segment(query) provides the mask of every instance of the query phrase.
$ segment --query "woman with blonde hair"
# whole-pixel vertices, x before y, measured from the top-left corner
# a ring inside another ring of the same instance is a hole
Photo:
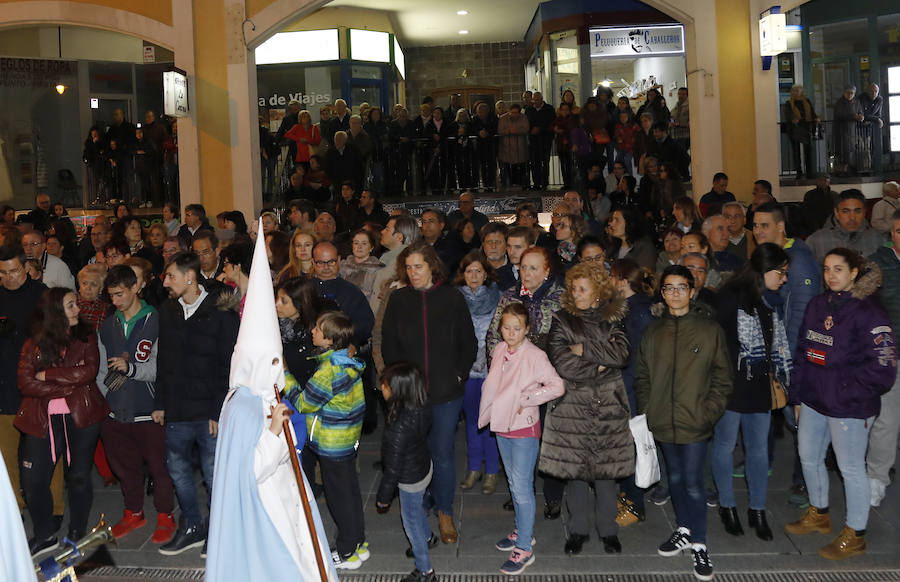
[[[279,285],[291,278],[302,277],[311,274],[313,266],[312,250],[318,241],[316,235],[310,231],[297,229],[290,239],[289,254],[289,260],[287,264],[278,274],[276,284]]]
[[[566,275],[566,287],[561,297],[562,309],[554,314],[549,335],[547,352],[551,362],[565,383],[565,396],[547,411],[538,469],[567,482],[567,504],[569,512],[569,535],[564,547],[566,554],[578,554],[590,536],[590,486],[594,486],[596,519],[594,525],[599,533],[606,553],[621,553],[621,545],[617,536],[617,480],[633,475],[635,458],[634,445],[629,426],[630,412],[622,371],[628,364],[629,346],[624,326],[627,304],[601,265],[582,263],[571,268]]]

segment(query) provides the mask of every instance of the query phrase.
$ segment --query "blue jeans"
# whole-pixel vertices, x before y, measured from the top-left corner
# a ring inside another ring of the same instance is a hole
[[[509,438],[498,436],[497,441],[499,450],[507,475],[509,487],[514,502],[516,527],[518,533],[516,547],[525,551],[531,552],[531,539],[533,534],[536,508],[534,492],[534,470],[539,450],[539,439],[530,437],[526,438]]]
[[[824,462],[829,442],[832,446],[843,478],[847,508],[846,525],[855,530],[866,529],[870,503],[870,493],[866,467],[866,455],[869,433],[875,419],[835,418],[823,415],[804,404],[801,409],[798,430],[799,452],[811,506],[825,509],[829,504],[829,478]]]
[[[453,516],[453,501],[456,483],[455,461],[454,456],[455,432],[463,402],[463,397],[454,400],[433,406],[433,420],[431,430],[428,437],[428,445],[432,460],[434,472],[434,476],[430,488],[438,511]]]
[[[467,457],[468,469],[472,471],[480,471],[483,462],[487,474],[495,474],[499,472],[499,455],[495,437],[491,432],[489,426],[479,430],[477,426],[480,406],[483,378],[471,378],[466,381],[463,405],[465,420],[467,443]]]
[[[427,573],[432,569],[428,547],[428,540],[431,534],[430,528],[423,505],[424,490],[414,493],[404,491],[400,489],[399,494],[402,524],[405,532],[410,542],[415,558],[415,566],[420,572]]]
[[[702,441],[689,444],[658,443],[664,454],[668,472],[668,484],[676,516],[677,526],[689,529],[693,543],[706,543],[706,505],[704,485],[704,470],[708,441]]]
[[[742,413],[726,410],[716,425],[712,445],[712,468],[721,506],[731,508],[736,507],[733,472],[734,468],[733,455],[737,440],[738,429],[741,429],[745,452],[745,468],[749,489],[749,508],[756,510],[764,510],[766,506],[766,496],[768,476],[768,442],[771,413]]]
[[[201,470],[204,482],[210,497],[213,480],[216,440],[209,432],[209,421],[192,421],[170,422],[166,424],[166,434],[167,468],[173,481],[185,528],[199,525],[203,522],[198,501],[194,478],[193,449],[195,444],[199,447]]]

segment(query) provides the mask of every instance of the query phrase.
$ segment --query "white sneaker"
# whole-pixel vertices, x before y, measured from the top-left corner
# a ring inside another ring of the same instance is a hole
[[[870,478],[869,480],[870,496],[870,505],[873,507],[879,507],[885,496],[886,489],[886,485],[879,480]]]

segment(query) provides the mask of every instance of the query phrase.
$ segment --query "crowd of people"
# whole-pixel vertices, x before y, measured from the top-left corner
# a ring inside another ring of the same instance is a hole
[[[452,214],[428,208],[418,220],[403,209],[384,212],[373,193],[345,180],[334,207],[295,198],[281,219],[268,209],[249,222],[239,210],[218,214],[215,227],[200,204],[167,210],[149,229],[124,206],[97,218],[79,242],[63,208],[41,194],[28,214],[0,213],[0,451],[33,526],[30,548],[34,555],[56,548],[64,509],[69,508],[68,538],[82,537],[91,513],[93,465],[121,484],[123,514],[112,530],[117,539],[148,524],[143,491],[151,488],[156,520],[152,540],[166,556],[205,546],[208,526],[195,480],[196,465],[208,488],[214,481],[219,414],[229,385],[229,367],[247,295],[254,240],[264,236],[287,372],[286,393],[307,479],[326,502],[337,529],[331,558],[337,569],[358,569],[378,547],[369,545],[356,466],[357,445],[383,418],[382,477],[374,508],[383,514],[397,496],[416,569],[405,580],[435,580],[428,548],[458,542],[453,501],[458,487],[494,494],[504,470],[515,524],[495,548],[510,553],[499,571],[517,575],[535,561],[534,518],[557,519],[566,506],[570,525],[562,552],[580,554],[594,527],[607,554],[623,551],[617,531],[645,520],[647,503],[673,503],[677,527],[657,548],[663,557],[689,552],[697,579],[713,578],[707,538],[745,533],[737,506],[747,504],[747,526],[762,540],[774,539],[766,508],[775,428],[792,434],[794,463],[791,496],[799,517],[783,529],[794,535],[832,532],[827,458],[830,444],[848,501],[841,531],[818,552],[829,560],[863,554],[869,508],[882,503],[895,459],[900,418],[894,327],[900,320],[900,187],[888,182],[868,221],[866,200],[859,190],[831,191],[827,177],[796,206],[779,205],[765,180],[755,182],[750,206],[737,202],[721,172],[697,205],[664,180],[675,168],[664,161],[655,198],[643,195],[622,163],[615,168],[625,189],[609,193],[569,190],[552,209],[552,225],[544,231],[534,205],[521,203],[511,225],[478,213],[474,193],[464,192]],[[662,480],[649,490],[637,486],[630,420],[644,414],[658,445]],[[462,416],[466,438],[466,469],[455,466],[455,433]],[[724,528],[708,536],[708,505],[716,506]],[[750,499],[735,494],[734,474],[746,475]],[[535,505],[535,474],[540,477],[545,505]],[[739,433],[745,455],[734,463]],[[436,515],[439,535],[431,533],[430,512]],[[805,242],[794,228],[809,229]],[[709,465],[714,483],[703,481]]]
[[[264,200],[277,203],[300,197],[324,203],[332,192],[336,198],[346,180],[377,195],[391,195],[517,188],[545,190],[552,184],[560,184],[566,189],[586,183],[591,166],[603,168],[612,176],[614,163],[621,163],[628,173],[642,175],[651,157],[658,164],[670,164],[672,179],[689,177],[689,116],[687,88],[678,89],[678,100],[671,113],[657,87],[647,91],[645,101],[635,110],[628,97],[615,99],[610,89],[602,87],[580,107],[571,89],[563,93],[558,107],[545,102],[540,92],[524,91],[520,103],[476,101],[469,109],[463,106],[459,95],[452,96],[446,108],[427,96],[416,112],[397,104],[389,114],[364,102],[354,115],[342,98],[320,107],[318,124],[299,102],[291,102],[275,133],[260,116],[260,145]],[[558,157],[559,174],[551,176],[551,156]],[[600,192],[608,192],[606,182],[595,180]]]
[[[94,207],[102,207],[122,202],[135,207],[160,207],[164,202],[177,203],[179,195],[177,118],[164,116],[158,119],[153,109],[146,111],[142,123],[133,124],[127,120],[123,109],[114,109],[111,124],[99,123],[91,127],[83,147],[82,160],[86,170],[84,202]]]

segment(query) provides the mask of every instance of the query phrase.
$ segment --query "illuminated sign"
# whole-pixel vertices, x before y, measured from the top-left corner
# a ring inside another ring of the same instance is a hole
[[[590,35],[591,57],[652,56],[671,54],[684,54],[684,29],[682,25],[590,29]]]

